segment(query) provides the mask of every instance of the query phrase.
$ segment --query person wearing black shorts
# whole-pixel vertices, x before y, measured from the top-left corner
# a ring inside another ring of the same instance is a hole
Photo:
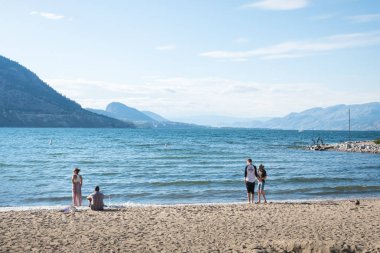
[[[247,193],[248,203],[254,203],[254,197],[255,183],[257,175],[257,170],[255,166],[253,165],[252,164],[252,159],[248,159],[247,162],[247,164],[245,168],[244,180],[246,185]]]

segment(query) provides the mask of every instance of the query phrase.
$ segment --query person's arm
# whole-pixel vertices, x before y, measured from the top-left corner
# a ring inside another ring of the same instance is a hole
[[[83,179],[81,175],[80,176],[80,183],[81,187],[83,183]]]
[[[73,174],[71,180],[74,185],[74,176]]]
[[[248,166],[245,167],[244,181],[246,184],[247,182],[247,168]]]
[[[91,206],[92,198],[92,197],[90,194],[87,198],[87,199],[89,202],[89,208]]]

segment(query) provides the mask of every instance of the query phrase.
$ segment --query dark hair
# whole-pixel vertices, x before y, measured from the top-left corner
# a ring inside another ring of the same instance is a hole
[[[96,190],[97,192],[100,190],[99,186],[96,186],[95,188],[95,192]]]
[[[79,174],[80,170],[80,169],[76,167],[74,170],[75,172],[76,170]]]
[[[246,160],[250,163],[252,163],[252,159],[250,158]]]

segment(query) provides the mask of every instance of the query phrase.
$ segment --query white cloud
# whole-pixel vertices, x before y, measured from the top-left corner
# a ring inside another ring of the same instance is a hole
[[[304,8],[308,6],[310,2],[310,0],[262,0],[249,4],[244,5],[241,7],[246,8],[254,8],[270,10],[292,10]]]
[[[368,14],[362,15],[350,16],[346,18],[352,22],[357,23],[364,23],[369,22],[380,21],[380,15],[379,13],[377,14]]]
[[[30,15],[37,15],[47,19],[53,20],[57,20],[65,18],[64,17],[64,15],[56,14],[55,13],[43,12],[32,11],[31,13],[30,11]]]
[[[51,86],[68,97],[76,101],[85,107],[104,109],[108,103],[117,101],[141,110],[148,110],[153,111],[171,119],[178,118],[184,115],[226,115],[242,117],[281,116],[293,111],[298,111],[317,106],[325,106],[342,103],[359,103],[367,101],[375,101],[380,90],[352,92],[348,89],[344,90],[333,90],[321,84],[315,83],[262,83],[251,81],[245,81],[215,77],[188,78],[184,77],[161,78],[154,77],[145,79],[141,84],[116,83],[81,79],[66,80],[62,79],[50,79],[46,80]],[[324,97],[320,100],[315,98]]]
[[[166,45],[163,45],[157,46],[156,45],[155,50],[162,51],[170,51],[176,49],[176,45],[170,44]]]
[[[352,48],[380,44],[380,34],[379,30],[374,32],[343,34],[320,38],[310,41],[302,41],[286,42],[267,47],[265,47],[244,51],[212,51],[201,53],[200,56],[212,58],[235,60],[240,59],[238,60],[254,57],[265,59],[293,58],[306,56],[322,52],[326,52],[334,50]]]

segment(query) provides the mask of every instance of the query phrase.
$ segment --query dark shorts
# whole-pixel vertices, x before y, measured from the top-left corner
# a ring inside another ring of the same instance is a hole
[[[260,182],[262,183],[258,183],[258,190],[261,191],[259,190],[264,190],[265,182],[265,181]]]
[[[91,210],[96,211],[103,211],[104,209],[104,207],[103,206],[99,206],[91,205],[90,209],[91,207]]]
[[[246,186],[248,194],[249,193],[254,193],[255,186],[255,182],[246,182]]]

